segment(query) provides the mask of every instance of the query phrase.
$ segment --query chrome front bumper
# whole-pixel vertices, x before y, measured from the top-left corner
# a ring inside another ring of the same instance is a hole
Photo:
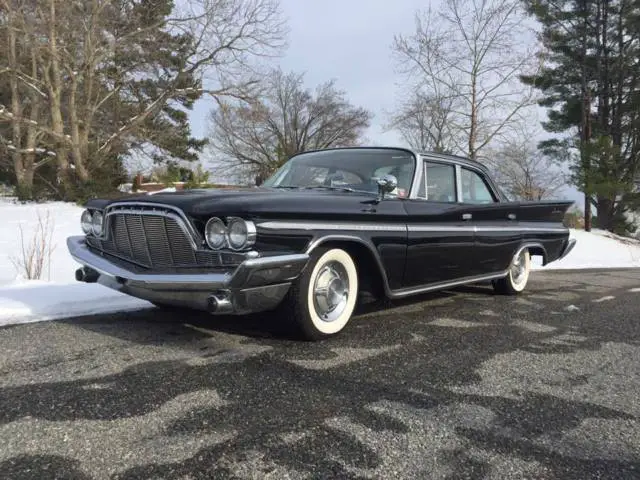
[[[304,270],[309,258],[307,254],[296,254],[250,259],[246,260],[238,266],[218,273],[190,273],[158,274],[136,271],[134,267],[127,268],[124,262],[111,261],[108,256],[89,249],[86,244],[84,236],[73,236],[67,238],[67,246],[71,256],[83,266],[76,273],[76,279],[90,283],[96,282],[123,293],[155,303],[181,306],[208,311],[215,314],[242,314],[267,310],[277,306],[287,293],[293,280]]]

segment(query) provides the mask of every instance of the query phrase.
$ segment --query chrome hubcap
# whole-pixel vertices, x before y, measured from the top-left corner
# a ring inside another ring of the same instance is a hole
[[[332,262],[322,267],[316,277],[313,288],[314,296],[314,308],[319,317],[324,321],[331,322],[337,319],[342,313],[346,307],[349,296],[349,284],[347,272],[341,264],[336,262]]]
[[[524,279],[527,273],[526,258],[526,250],[523,250],[514,260],[511,266],[511,275],[512,279],[515,284],[520,284]]]

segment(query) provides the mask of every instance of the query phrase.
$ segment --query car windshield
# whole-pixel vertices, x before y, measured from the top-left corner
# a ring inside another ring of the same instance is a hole
[[[398,181],[398,186],[390,195],[402,198],[408,196],[415,169],[415,158],[409,151],[398,149],[353,148],[355,149],[340,149],[312,152],[300,154],[294,157],[286,163],[268,179],[264,182],[263,186],[277,188],[322,188],[372,193],[377,195],[378,189],[377,180],[387,174],[394,175]]]

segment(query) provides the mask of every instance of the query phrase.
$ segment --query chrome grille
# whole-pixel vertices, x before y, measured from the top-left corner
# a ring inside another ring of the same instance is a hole
[[[164,270],[176,268],[206,268],[237,265],[247,258],[245,253],[237,252],[216,252],[205,248],[203,240],[183,216],[171,208],[147,204],[117,204],[108,208],[105,213],[105,234],[104,238],[86,237],[88,245],[128,262],[134,263],[141,267],[156,270]]]
[[[189,267],[198,265],[196,254],[189,236],[178,223],[180,220],[172,216],[144,212],[136,213],[129,211],[123,212],[115,211],[107,214],[107,237],[102,242],[102,248],[106,252],[148,268],[175,267]]]

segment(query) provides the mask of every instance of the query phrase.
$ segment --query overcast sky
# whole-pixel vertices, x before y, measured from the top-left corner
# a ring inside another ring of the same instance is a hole
[[[383,132],[383,126],[387,120],[386,113],[394,107],[399,91],[400,76],[394,71],[396,66],[391,49],[394,34],[411,34],[415,28],[414,18],[417,9],[437,8],[439,1],[417,0],[281,0],[281,5],[290,29],[288,49],[278,62],[285,71],[304,72],[306,85],[310,88],[334,78],[338,88],[345,91],[352,104],[366,108],[375,114],[367,137],[367,143],[379,145],[403,145],[400,137],[393,132]],[[207,117],[212,104],[208,99],[197,103],[191,115],[193,134],[198,137],[207,135]],[[573,200],[579,199],[578,192],[569,188],[566,194]]]
[[[414,26],[414,16],[417,9],[427,7],[428,3],[422,0],[281,0],[282,10],[287,18],[290,30],[288,49],[278,63],[287,71],[304,72],[307,86],[313,88],[321,83],[335,78],[338,88],[345,91],[352,104],[370,109],[375,115],[367,140],[375,144],[400,143],[399,137],[393,133],[382,134],[382,125],[386,122],[385,113],[393,107],[399,78],[395,74],[391,49],[394,33],[412,33]],[[191,116],[194,136],[202,136],[207,133],[207,115],[212,105],[210,101],[200,101],[196,106]]]

